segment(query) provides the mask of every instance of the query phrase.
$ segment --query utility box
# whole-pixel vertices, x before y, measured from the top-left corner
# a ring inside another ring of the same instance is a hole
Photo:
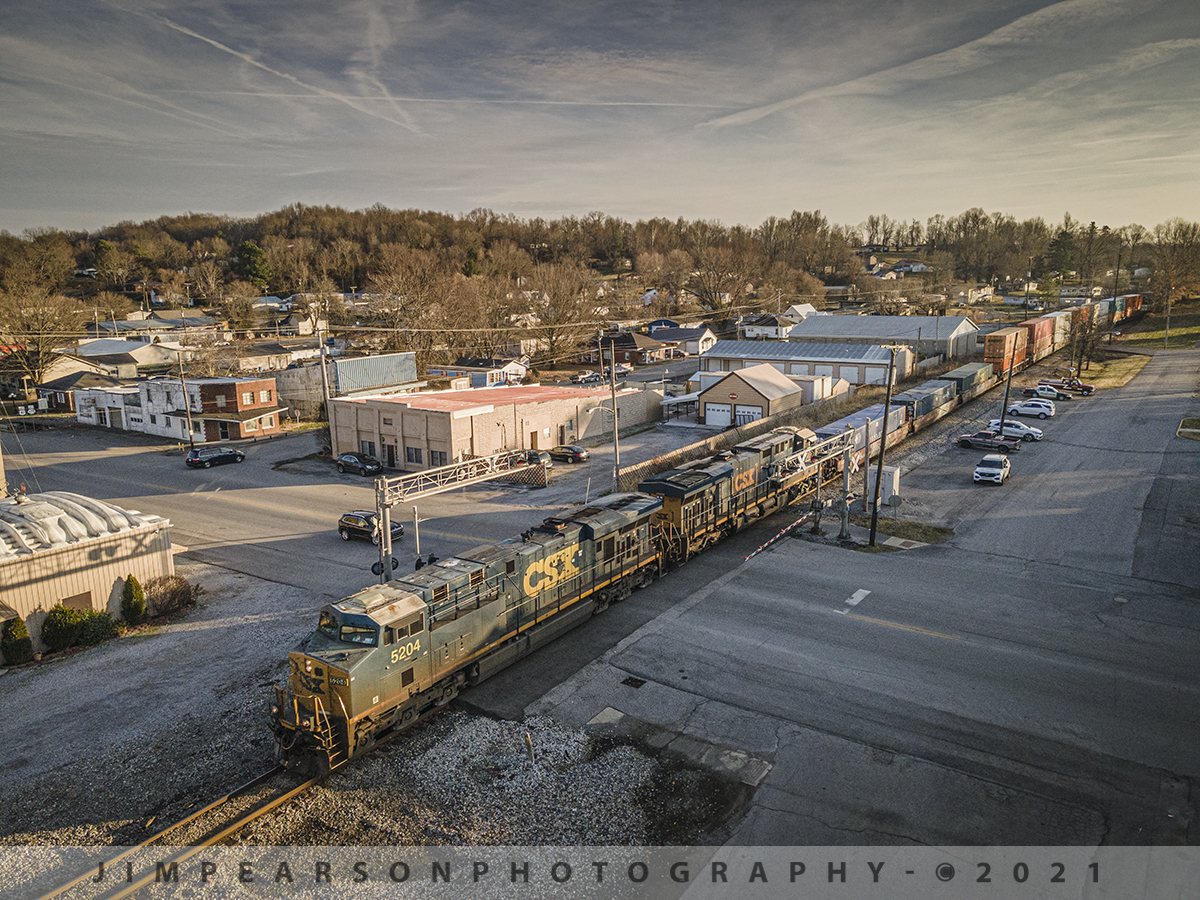
[[[882,477],[880,493],[880,503],[882,507],[890,506],[892,497],[899,497],[900,472],[898,467],[884,465],[882,472]],[[868,469],[867,492],[865,503],[866,509],[870,510],[874,499],[875,484],[877,467],[873,465]]]

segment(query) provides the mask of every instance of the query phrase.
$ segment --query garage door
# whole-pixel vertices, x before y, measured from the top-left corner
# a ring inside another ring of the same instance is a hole
[[[833,375],[833,365],[814,365],[814,374],[818,376],[826,375],[831,376]]]
[[[734,417],[736,425],[740,426],[759,419],[763,417],[762,406],[735,405],[734,410]]]
[[[728,404],[705,403],[705,421],[707,425],[722,427],[728,426],[732,424],[732,406]]]
[[[859,369],[857,366],[841,366],[839,369],[839,378],[843,379],[852,384],[858,383]]]
[[[864,381],[868,384],[886,384],[887,376],[887,367],[873,367],[869,366],[865,368],[865,374]]]

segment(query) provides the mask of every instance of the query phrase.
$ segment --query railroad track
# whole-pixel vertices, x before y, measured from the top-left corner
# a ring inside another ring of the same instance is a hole
[[[114,883],[112,888],[87,892],[91,900],[122,900],[159,878],[157,865],[181,864],[205,849],[220,844],[260,817],[285,804],[306,791],[319,781],[319,777],[296,784],[280,765],[239,787],[215,801],[157,832],[141,843],[103,861],[101,870]],[[48,900],[68,896],[73,889],[95,881],[98,869],[91,869],[42,896],[37,900]],[[155,856],[155,868],[133,862],[141,852],[155,845],[164,846],[170,844],[171,852]]]

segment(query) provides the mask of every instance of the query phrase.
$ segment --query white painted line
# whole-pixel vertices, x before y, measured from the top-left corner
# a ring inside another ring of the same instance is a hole
[[[847,605],[852,607],[857,605],[872,592],[861,588],[845,601]]]

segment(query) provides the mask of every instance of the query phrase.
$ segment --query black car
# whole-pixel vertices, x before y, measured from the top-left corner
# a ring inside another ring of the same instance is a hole
[[[380,461],[364,453],[351,452],[339,455],[336,460],[338,473],[351,472],[362,475],[374,475],[382,472],[383,467]]]
[[[197,467],[208,468],[214,465],[219,465],[229,463],[239,463],[245,460],[245,454],[233,447],[222,446],[216,447],[193,448],[189,450],[185,462],[188,467]]]
[[[551,458],[572,463],[581,462],[587,460],[590,456],[589,451],[582,447],[575,445],[564,445],[555,447],[548,451]]]
[[[377,525],[377,515],[375,511],[355,510],[342,515],[338,523],[338,532],[343,541],[354,539],[367,540],[374,544],[379,543],[376,535]],[[396,520],[390,520],[392,542],[398,541],[404,534],[404,525]]]
[[[526,451],[518,460],[516,464],[519,466],[543,464],[548,467],[553,467],[553,461],[550,453],[546,451],[530,449]]]

